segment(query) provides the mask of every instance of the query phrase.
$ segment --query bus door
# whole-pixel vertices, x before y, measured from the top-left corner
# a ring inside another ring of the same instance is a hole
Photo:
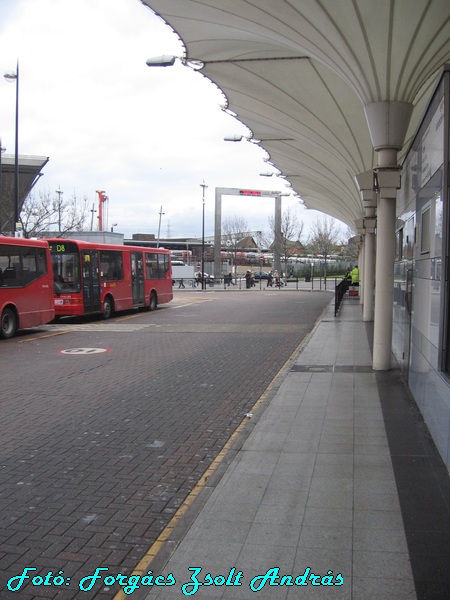
[[[95,312],[99,312],[101,308],[100,282],[99,275],[98,252],[95,250],[83,250],[81,254],[83,278],[83,300],[85,313]]]
[[[144,304],[144,287],[143,256],[142,252],[130,252],[131,266],[132,292],[133,304],[136,305],[140,304]]]

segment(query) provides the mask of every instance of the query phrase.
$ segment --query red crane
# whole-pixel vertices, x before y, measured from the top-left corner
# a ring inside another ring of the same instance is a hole
[[[99,202],[98,219],[98,229],[99,231],[103,231],[103,204],[108,201],[108,196],[107,196],[105,191],[103,190],[95,190],[98,195]]]

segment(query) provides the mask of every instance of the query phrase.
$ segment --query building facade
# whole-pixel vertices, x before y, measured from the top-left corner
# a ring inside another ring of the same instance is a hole
[[[397,213],[393,345],[393,351],[442,458],[450,470],[450,295],[449,260],[450,233],[449,208],[449,109],[450,69],[445,69],[441,80],[431,101],[415,138],[402,166],[402,184],[397,197]]]

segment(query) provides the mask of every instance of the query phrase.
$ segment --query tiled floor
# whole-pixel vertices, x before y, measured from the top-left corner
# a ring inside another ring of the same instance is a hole
[[[324,598],[362,600],[449,598],[449,559],[450,521],[448,477],[431,445],[419,472],[427,481],[427,486],[438,484],[438,492],[431,495],[442,528],[421,529],[413,519],[418,510],[427,513],[427,504],[410,502],[420,486],[409,485],[416,472],[400,444],[395,452],[395,419],[388,415],[394,395],[401,388],[404,397],[396,405],[397,418],[401,418],[401,401],[410,416],[412,402],[397,370],[379,374],[371,370],[370,327],[362,323],[360,306],[355,301],[343,304],[336,319],[333,306],[327,311],[294,361],[281,376],[281,382],[264,406],[254,414],[249,435],[232,454],[221,476],[214,476],[191,509],[190,526],[176,530],[149,568],[155,575],[172,573],[177,583],[169,587],[149,587],[148,599],[172,600],[190,595],[200,598],[223,598],[229,600],[253,598],[265,599]],[[205,584],[196,586],[191,579],[195,568],[201,568],[195,578]]]

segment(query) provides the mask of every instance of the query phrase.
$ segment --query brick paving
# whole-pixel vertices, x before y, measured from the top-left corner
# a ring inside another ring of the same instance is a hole
[[[27,566],[37,569],[29,574],[44,577],[49,571],[66,579],[62,585],[23,585],[19,598],[113,598],[120,587],[105,588],[98,583],[88,592],[79,591],[78,582],[103,565],[111,574],[130,573],[168,523],[244,417],[316,321],[331,298],[330,294],[298,292],[264,293],[254,290],[241,293],[190,292],[177,295],[173,303],[154,312],[124,315],[107,323],[98,321],[52,326],[1,343],[2,399],[0,403],[0,506],[2,518],[0,529],[0,598],[14,597],[5,584]],[[82,347],[107,348],[107,353],[72,356],[60,353],[61,349]]]

